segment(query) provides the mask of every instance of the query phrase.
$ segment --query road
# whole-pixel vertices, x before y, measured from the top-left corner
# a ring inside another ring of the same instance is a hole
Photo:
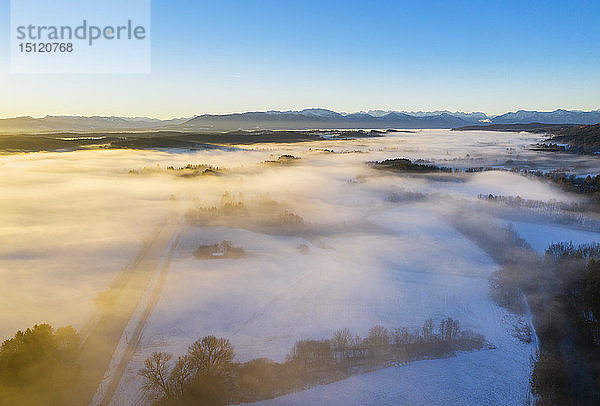
[[[159,272],[159,280],[150,302],[151,307],[144,310],[143,320],[148,318],[161,292],[156,290],[161,286],[160,279],[164,281],[168,267],[168,261],[176,244],[171,242],[178,231],[180,225],[178,221],[171,220],[164,223],[149,242],[145,244],[140,253],[132,263],[124,269],[107,290],[102,294],[103,300],[99,310],[82,330],[83,342],[79,359],[80,371],[80,378],[67,400],[68,405],[89,405],[103,379],[123,333],[139,305],[154,275]],[[130,343],[135,346],[140,339],[145,322],[136,329],[135,337],[131,337]],[[109,388],[116,387],[118,380],[113,383],[117,377],[113,376]],[[132,350],[128,347],[127,352]]]
[[[155,284],[151,288],[150,297],[147,303],[142,304],[143,308],[140,320],[136,323],[134,332],[129,339],[125,350],[116,368],[111,374],[110,381],[98,404],[101,406],[105,406],[109,405],[119,385],[127,366],[136,352],[141,341],[143,332],[147,324],[148,320],[159,300],[170,268],[170,263],[178,243],[179,242],[180,232],[172,240],[172,242],[165,257]]]

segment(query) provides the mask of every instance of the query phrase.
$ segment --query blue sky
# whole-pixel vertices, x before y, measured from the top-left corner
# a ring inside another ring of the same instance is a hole
[[[368,109],[485,111],[492,114],[519,109],[551,110],[557,108],[598,109],[600,104],[600,2],[596,1],[320,1],[152,1],[152,73],[139,75],[10,75],[9,32],[10,1],[0,0],[0,116],[62,114],[142,115],[160,117],[256,110],[322,107],[348,112]]]

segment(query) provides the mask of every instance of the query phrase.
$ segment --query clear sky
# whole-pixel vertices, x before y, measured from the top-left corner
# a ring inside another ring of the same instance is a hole
[[[0,0],[0,116],[59,114],[149,116],[164,118],[197,114],[277,109],[281,110],[320,107],[349,112],[369,109],[482,111],[493,114],[520,109],[550,110],[560,108],[591,110],[600,108],[600,1],[332,1],[230,1],[152,0],[152,73],[137,75],[11,75],[9,56],[10,0]]]

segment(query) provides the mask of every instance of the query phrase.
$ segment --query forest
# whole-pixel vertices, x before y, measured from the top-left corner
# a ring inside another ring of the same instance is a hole
[[[460,230],[479,244],[502,268],[490,277],[491,297],[500,305],[518,314],[523,314],[531,310],[535,332],[539,341],[539,349],[531,378],[531,386],[536,405],[597,404],[600,400],[600,389],[596,384],[600,378],[600,295],[600,244],[587,244],[576,246],[571,243],[558,243],[550,246],[542,258],[533,252],[527,243],[510,227],[500,230],[483,232],[470,220],[462,216],[456,223]]]

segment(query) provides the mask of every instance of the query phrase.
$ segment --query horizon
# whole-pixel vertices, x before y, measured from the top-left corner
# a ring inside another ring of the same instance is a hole
[[[387,406],[420,404],[489,405],[600,404],[600,43],[600,2],[551,0],[530,2],[303,0],[249,2],[241,0],[0,0],[0,339],[0,405],[64,405],[342,405]]]
[[[377,1],[109,0],[0,0],[0,340],[0,405],[273,405],[493,405],[600,404],[600,23],[600,1],[490,2],[381,0]]]
[[[560,111],[580,112],[585,113],[596,112],[600,112],[600,107],[595,108],[588,110],[560,108],[551,110],[527,109],[516,109],[497,114],[491,114],[480,110],[466,111],[444,109],[428,110],[398,110],[364,109],[350,112],[338,111],[333,109],[321,107],[309,107],[297,110],[288,109],[282,110],[273,109],[263,110],[258,110],[236,111],[220,113],[209,113],[205,112],[184,116],[185,115],[161,117],[146,115],[138,115],[134,116],[122,115],[104,115],[94,114],[88,115],[68,114],[58,114],[7,116],[3,116],[0,112],[0,120],[25,118],[40,119],[53,117],[70,118],[91,118],[95,117],[102,118],[144,119],[164,121],[182,119],[190,119],[206,115],[230,115],[252,113],[267,113],[272,112],[289,113],[300,112],[308,110],[325,110],[335,112],[344,115],[361,114],[359,113],[370,114],[374,112],[396,113],[415,114],[425,114],[438,115],[443,113],[456,114],[477,114],[481,113],[490,118],[494,118],[505,114],[516,113],[522,111],[528,112],[549,113]]]
[[[600,89],[596,66],[600,66],[600,53],[595,41],[600,35],[600,28],[595,21],[600,5],[589,3],[565,4],[557,1],[527,5],[514,1],[488,5],[484,8],[465,2],[448,4],[395,2],[382,1],[365,7],[359,2],[305,2],[248,4],[231,0],[228,5],[186,1],[174,3],[158,0],[152,2],[151,74],[11,74],[8,62],[10,1],[0,0],[0,19],[5,22],[0,29],[0,50],[0,84],[6,95],[0,102],[0,117],[59,115],[153,117],[160,119],[205,114],[226,114],[245,111],[294,110],[325,105],[336,111],[361,111],[366,104],[375,110],[410,111],[482,111],[491,116],[518,110],[592,110],[598,108],[597,99]]]

